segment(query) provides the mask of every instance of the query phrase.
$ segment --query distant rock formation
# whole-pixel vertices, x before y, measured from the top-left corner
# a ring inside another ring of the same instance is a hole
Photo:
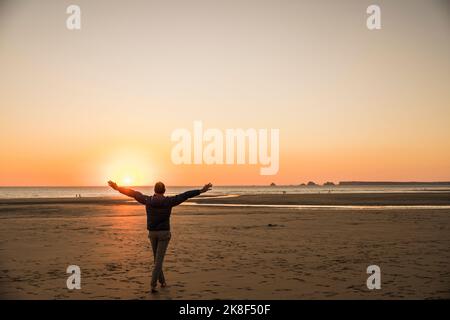
[[[277,185],[273,182],[269,185],[271,186],[275,186]]]
[[[307,184],[307,186],[317,186],[317,184],[315,182],[311,181],[310,180]]]
[[[324,186],[334,186],[336,185],[332,182],[326,182],[325,181]]]
[[[355,186],[368,185],[396,185],[400,186],[405,185],[417,185],[438,186],[445,186],[450,185],[450,181],[438,181],[432,182],[410,181],[358,181],[342,181],[338,183],[340,184],[338,185],[351,185]]]

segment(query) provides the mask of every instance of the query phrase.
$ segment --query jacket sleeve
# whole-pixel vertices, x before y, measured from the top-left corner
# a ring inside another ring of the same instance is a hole
[[[135,191],[135,193],[133,197],[136,201],[144,205],[146,205],[147,201],[147,200],[149,197],[137,191]]]
[[[190,198],[200,195],[200,190],[191,190],[177,195],[175,196],[169,197],[169,202],[171,206],[176,206],[180,204]]]
[[[149,197],[145,195],[140,192],[127,188],[121,187],[120,186],[117,190],[121,193],[135,199],[138,202],[145,205]]]

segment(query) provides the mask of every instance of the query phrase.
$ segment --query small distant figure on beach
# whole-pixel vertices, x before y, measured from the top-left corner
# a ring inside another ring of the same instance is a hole
[[[170,226],[170,218],[172,207],[179,205],[188,199],[199,195],[212,189],[212,183],[205,184],[201,189],[188,191],[174,196],[164,196],[166,189],[164,183],[158,181],[154,187],[154,196],[145,195],[140,192],[127,188],[118,186],[114,181],[108,181],[109,186],[114,189],[125,195],[133,198],[138,202],[146,206],[147,220],[147,227],[154,257],[154,266],[150,285],[152,293],[156,293],[157,281],[159,281],[162,288],[167,285],[162,268],[164,257],[171,237]]]

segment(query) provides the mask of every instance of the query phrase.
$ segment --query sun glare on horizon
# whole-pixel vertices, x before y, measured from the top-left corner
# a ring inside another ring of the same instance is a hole
[[[115,152],[109,155],[107,159],[104,159],[105,163],[107,161],[110,163],[103,165],[103,175],[102,179],[106,181],[111,180],[115,181],[117,184],[127,186],[137,186],[150,185],[154,179],[155,169],[148,154],[134,150],[123,151]]]
[[[123,179],[123,185],[130,186],[133,182],[133,181],[132,177],[129,176],[125,176]]]

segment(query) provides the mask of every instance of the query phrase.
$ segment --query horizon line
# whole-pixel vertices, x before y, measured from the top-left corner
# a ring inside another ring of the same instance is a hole
[[[346,180],[335,182],[331,181],[327,181],[323,183],[316,183],[312,180],[305,183],[304,182],[293,184],[277,184],[273,182],[268,184],[226,184],[212,185],[218,187],[278,187],[285,186],[283,187],[311,186],[327,186],[326,183],[331,183],[335,186],[343,186],[351,184],[449,184],[450,186],[450,181],[439,180],[427,181],[422,181],[404,180],[400,181],[392,180],[376,180],[372,181],[368,180]],[[0,188],[70,188],[75,188],[104,187],[108,187],[108,185],[0,185]],[[169,185],[166,187],[191,187],[202,186],[195,184],[189,184],[185,185]],[[130,185],[125,187],[153,187],[153,185]],[[312,182],[315,185],[307,185]]]

